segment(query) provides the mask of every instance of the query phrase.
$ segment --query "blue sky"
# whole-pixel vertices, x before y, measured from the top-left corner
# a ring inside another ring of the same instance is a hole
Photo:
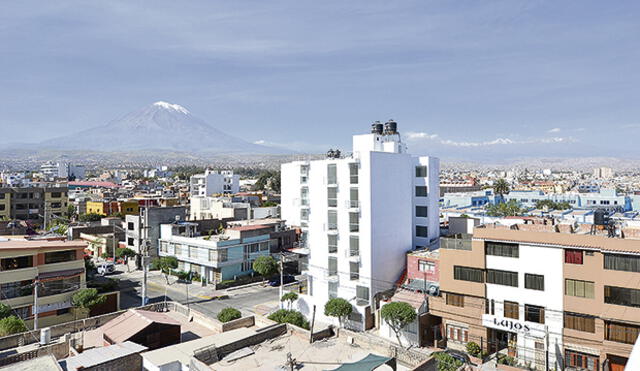
[[[637,157],[637,139],[640,132],[640,3],[632,1],[350,1],[107,1],[4,1],[0,7],[0,122],[5,142],[33,142],[102,124],[159,99],[180,104],[219,129],[250,141],[283,146],[302,151],[323,151],[330,147],[350,148],[350,134],[368,131],[370,121],[394,118],[413,152],[434,154],[445,158],[596,155]]]

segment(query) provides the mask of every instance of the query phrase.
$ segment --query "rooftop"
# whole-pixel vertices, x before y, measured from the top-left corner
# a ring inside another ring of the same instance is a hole
[[[60,365],[64,371],[74,371],[95,366],[105,362],[126,356],[131,354],[143,352],[149,348],[129,341],[123,343],[97,348],[87,350],[77,355],[61,360]]]
[[[23,238],[0,238],[0,250],[5,249],[55,249],[66,248],[70,249],[81,248],[86,248],[86,242],[77,240],[71,241],[47,240],[26,240]]]

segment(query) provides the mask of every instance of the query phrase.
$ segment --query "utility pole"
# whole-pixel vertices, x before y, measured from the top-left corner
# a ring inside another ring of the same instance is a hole
[[[115,224],[112,224],[113,236],[113,244],[112,242],[113,248],[113,258],[114,266],[116,263],[116,248],[117,250],[116,241],[116,228]]]
[[[34,303],[33,307],[34,321],[34,330],[38,330],[38,292],[39,280],[36,278],[34,282]]]
[[[316,305],[313,305],[313,309],[311,325],[310,330],[310,337],[309,342],[312,343],[313,341],[313,334],[315,319],[316,309]]]
[[[283,304],[282,300],[284,288],[283,269],[284,254],[280,253],[280,263],[279,261],[280,268],[280,286],[279,293],[280,305],[280,309],[283,309]]]
[[[548,371],[550,370],[549,365],[549,336],[548,325],[545,325],[545,367],[546,371]]]
[[[150,242],[148,238],[149,231],[148,230],[148,212],[146,209],[145,212],[144,224],[143,228],[145,232],[144,235],[145,237],[143,241],[143,254],[142,258],[143,274],[143,278],[141,295],[142,299],[142,306],[146,305],[147,301],[147,280],[148,270],[149,256]]]

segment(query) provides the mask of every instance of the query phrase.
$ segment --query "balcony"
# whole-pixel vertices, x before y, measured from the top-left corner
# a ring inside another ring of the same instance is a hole
[[[351,212],[359,212],[360,208],[360,201],[358,200],[347,200],[346,203],[347,208],[349,208]]]
[[[337,282],[339,281],[339,277],[337,273],[337,271],[324,271],[324,278],[329,282]]]
[[[445,237],[441,237],[440,244],[441,248],[445,249],[466,250],[472,250],[472,244],[471,235],[466,235],[461,234],[452,236]]]

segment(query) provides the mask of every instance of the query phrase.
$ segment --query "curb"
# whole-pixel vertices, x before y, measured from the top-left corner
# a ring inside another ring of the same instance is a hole
[[[176,288],[175,288],[169,285],[159,284],[155,282],[151,281],[147,281],[147,285],[152,286],[158,289],[165,289],[168,291],[172,291],[177,293],[184,294],[185,292],[186,291]],[[230,295],[222,294],[224,295],[210,296],[198,294],[194,294],[193,297],[196,297],[201,299],[210,300],[221,300],[228,299]]]
[[[244,285],[231,287],[223,290],[227,291],[233,291],[245,288],[257,286],[265,284],[268,281],[259,281],[261,282],[256,282]]]

